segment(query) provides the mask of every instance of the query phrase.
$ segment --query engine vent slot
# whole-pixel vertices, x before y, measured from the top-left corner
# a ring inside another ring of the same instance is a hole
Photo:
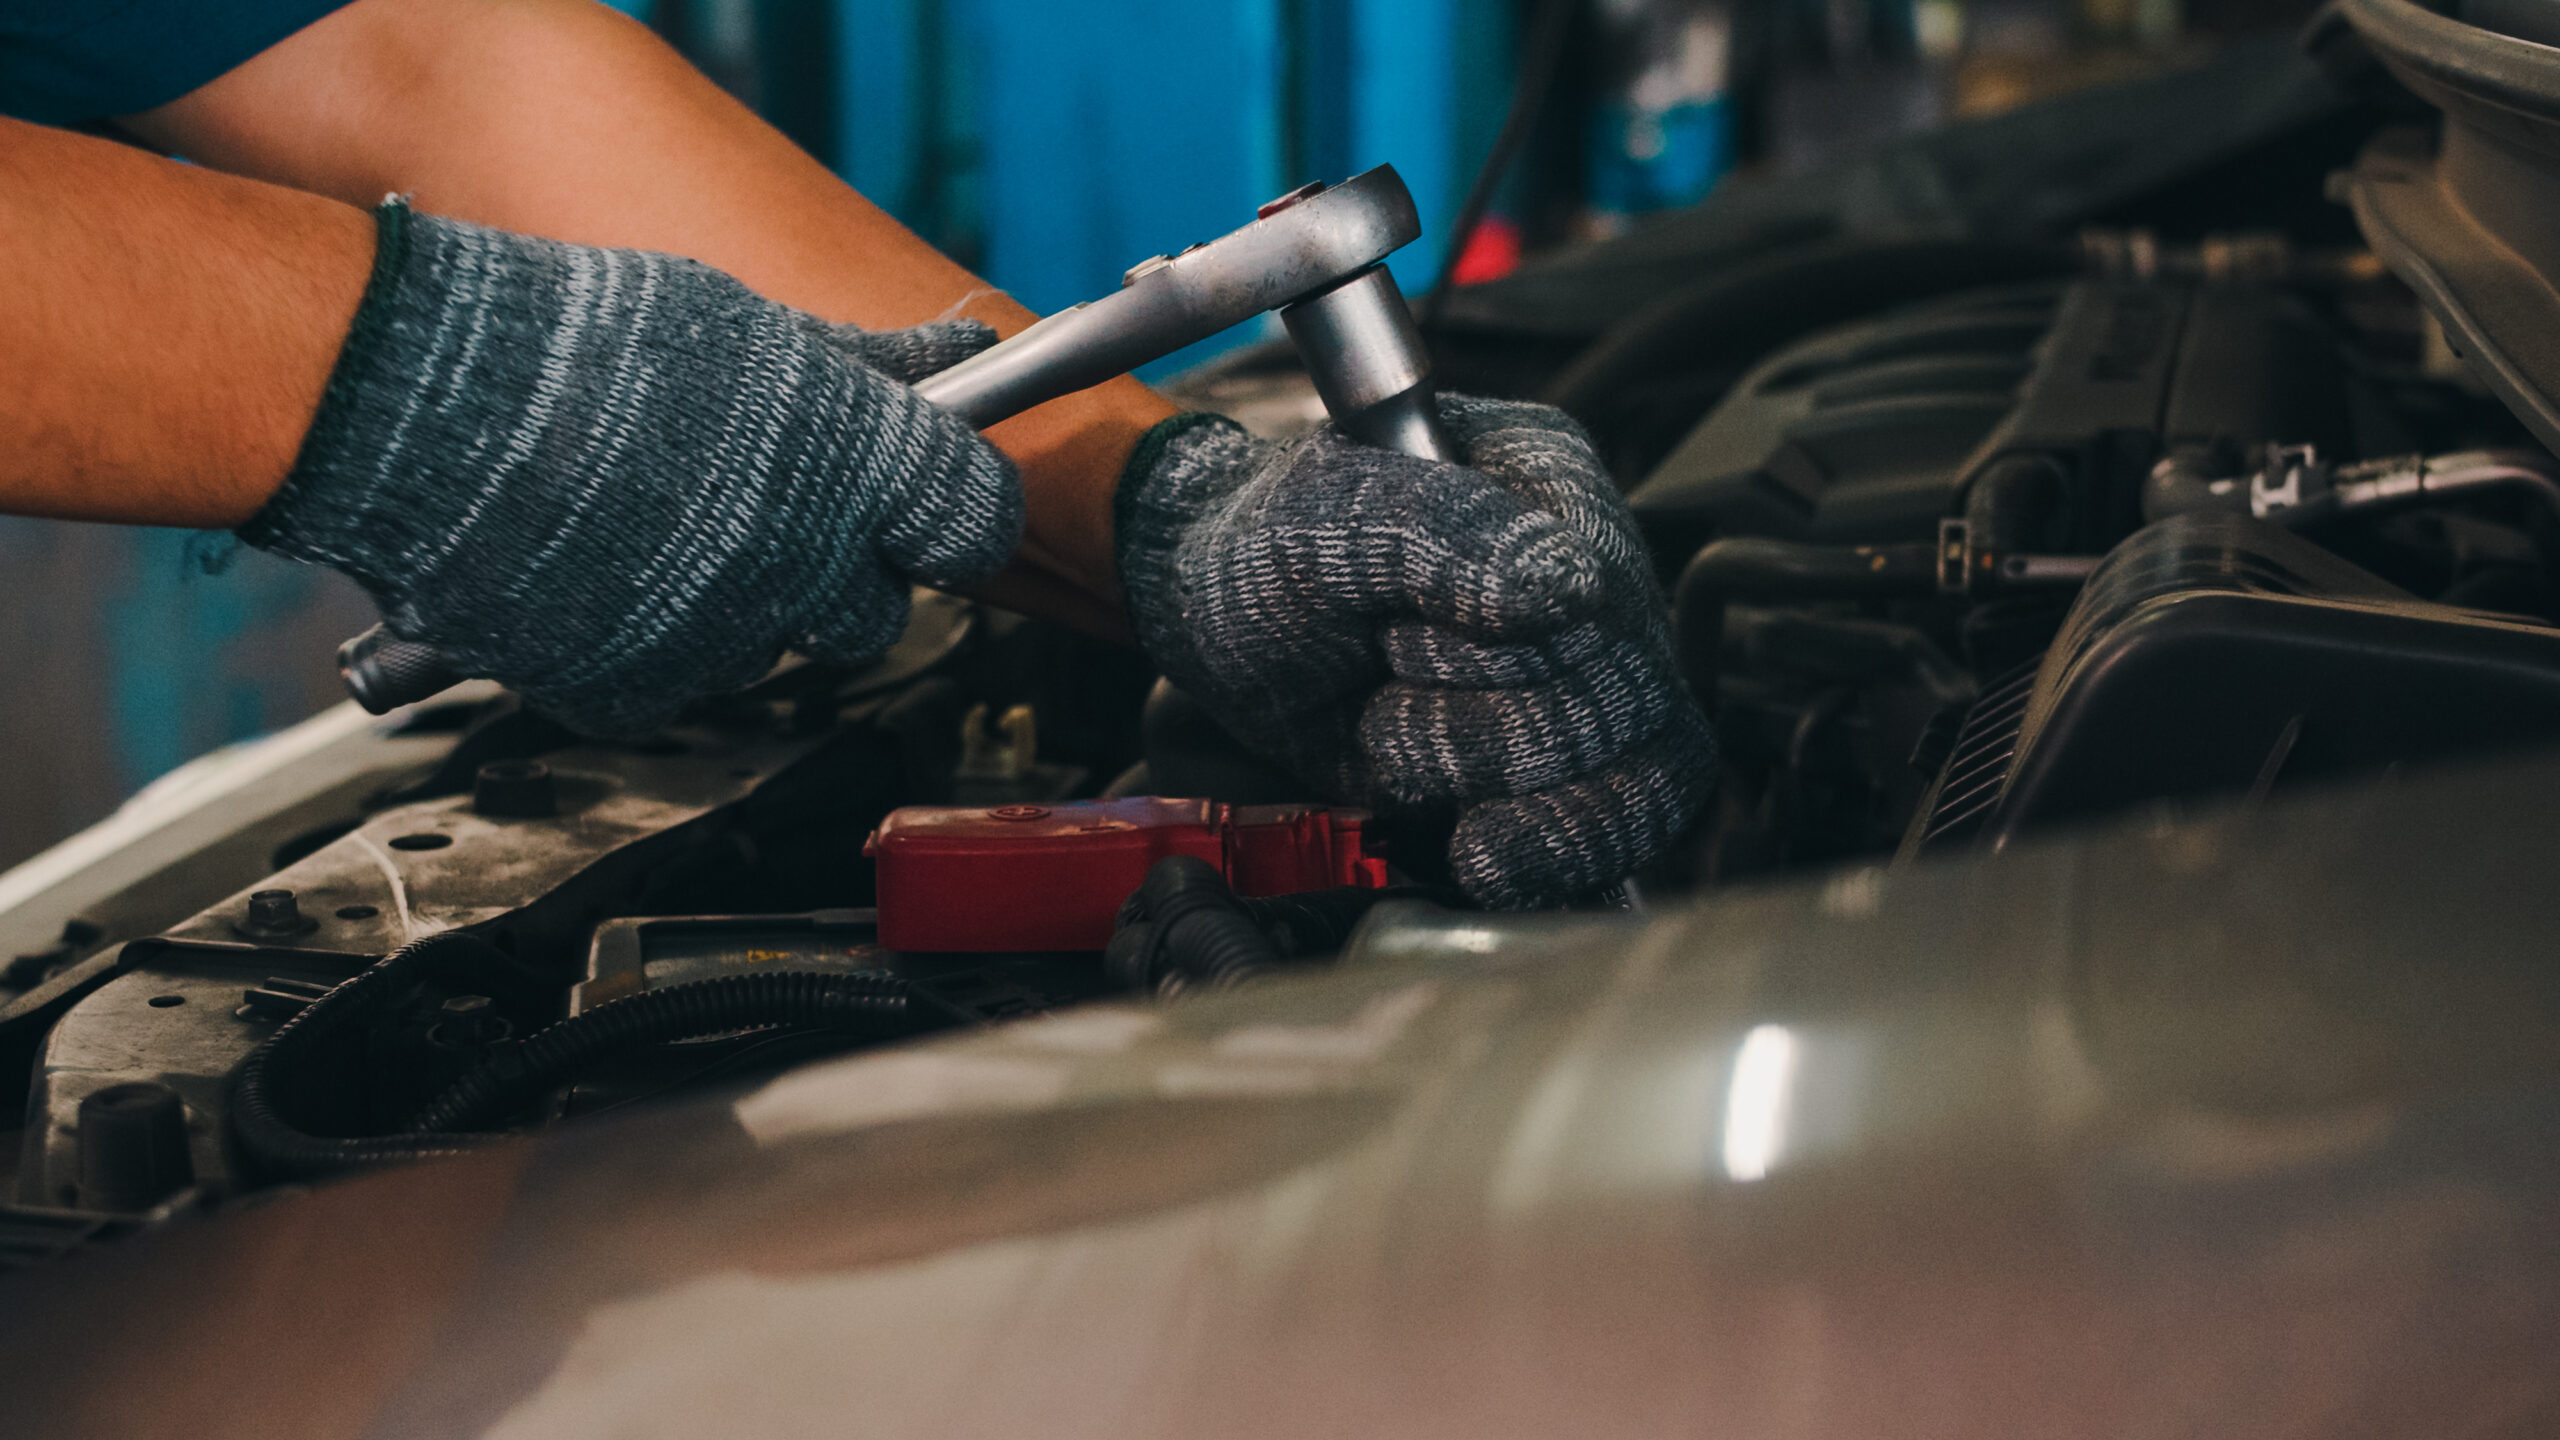
[[[1987,687],[1967,711],[1953,749],[1905,847],[1904,859],[1944,845],[1962,843],[1978,833],[1998,800],[2016,753],[2042,657],[2018,666]]]

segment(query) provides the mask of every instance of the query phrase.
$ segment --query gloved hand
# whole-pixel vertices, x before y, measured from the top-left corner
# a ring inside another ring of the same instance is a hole
[[[1705,721],[1675,674],[1661,596],[1631,517],[1584,435],[1564,414],[1543,406],[1445,397],[1441,409],[1468,469],[1360,446],[1324,429],[1291,447],[1272,446],[1211,415],[1179,415],[1152,430],[1130,460],[1117,495],[1117,545],[1127,608],[1143,646],[1168,677],[1245,742],[1336,799],[1364,803],[1453,802],[1461,809],[1450,858],[1461,885],[1479,902],[1506,909],[1590,897],[1660,854],[1694,816],[1710,785],[1713,749]]]
[[[249,544],[345,570],[374,595],[393,634],[437,645],[466,673],[501,680],[535,707],[586,733],[633,738],[662,727],[688,698],[737,689],[759,678],[787,647],[856,664],[882,653],[904,629],[910,583],[955,586],[998,569],[1019,540],[1023,504],[1013,465],[961,422],[904,384],[991,344],[992,331],[970,322],[866,334],[765,301],[722,272],[666,255],[559,244],[411,212],[395,199],[377,210],[380,244],[370,283],[293,473],[240,534]]]

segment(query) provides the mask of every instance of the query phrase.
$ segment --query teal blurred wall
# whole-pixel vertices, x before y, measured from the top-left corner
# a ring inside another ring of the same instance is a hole
[[[339,699],[332,655],[338,640],[372,622],[372,606],[353,585],[332,573],[244,551],[223,575],[206,575],[189,551],[202,545],[193,533],[0,518],[0,868],[109,813],[124,796],[194,755],[298,720]]]
[[[1395,163],[1416,195],[1427,235],[1392,262],[1407,291],[1420,291],[1440,273],[1442,237],[1500,120],[1509,85],[1517,0],[786,0],[628,0],[624,7],[658,27],[713,75],[920,234],[1036,309],[1053,310],[1108,291],[1132,262],[1234,229],[1264,200],[1311,179],[1338,179],[1384,161]],[[1258,333],[1251,327],[1151,368],[1161,374]]]

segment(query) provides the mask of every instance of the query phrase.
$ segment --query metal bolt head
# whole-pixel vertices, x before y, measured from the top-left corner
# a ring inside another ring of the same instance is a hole
[[[316,922],[300,913],[295,892],[288,889],[268,889],[252,893],[240,918],[232,924],[234,931],[245,938],[263,942],[279,942],[307,933],[316,928]]]
[[[126,1212],[145,1210],[194,1179],[183,1102],[175,1090],[159,1082],[130,1082],[109,1086],[83,1097],[77,1109],[78,1164],[78,1203],[87,1209]]]
[[[427,1037],[430,1044],[447,1049],[457,1049],[491,1044],[506,1039],[511,1032],[511,1025],[497,1010],[491,997],[480,995],[459,995],[447,998],[440,1004],[438,1019],[428,1028]]]
[[[554,777],[546,765],[535,759],[489,761],[480,767],[475,778],[473,801],[474,812],[493,818],[542,818],[558,814],[557,789]]]

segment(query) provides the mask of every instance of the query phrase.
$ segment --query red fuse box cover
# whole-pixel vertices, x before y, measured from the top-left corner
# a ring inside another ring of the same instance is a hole
[[[907,807],[891,813],[867,841],[864,852],[876,861],[880,943],[890,949],[916,951],[1098,950],[1108,942],[1119,907],[1158,858],[1187,853],[1219,867],[1241,895],[1270,895],[1386,883],[1386,865],[1363,851],[1364,811],[1305,805],[1233,807],[1215,801],[1151,798],[992,807]]]

